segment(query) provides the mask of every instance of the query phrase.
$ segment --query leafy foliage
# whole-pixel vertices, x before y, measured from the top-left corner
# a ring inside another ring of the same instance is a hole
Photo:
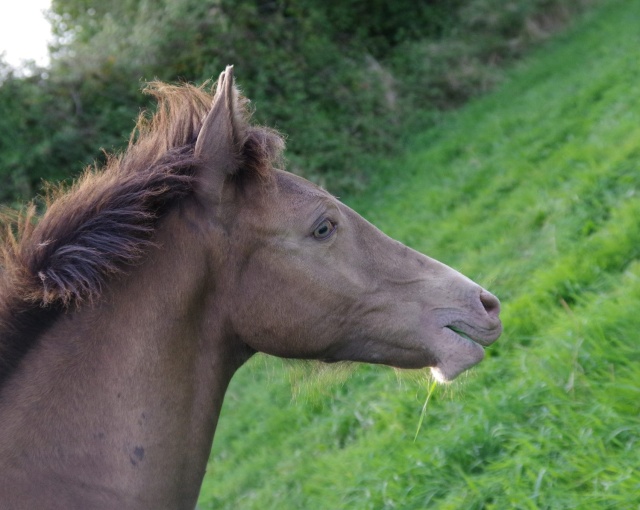
[[[56,180],[68,176],[68,168],[73,168],[77,171],[81,170],[78,161],[88,163],[87,155],[93,153],[94,148],[89,145],[90,140],[82,136],[82,128],[70,102],[58,102],[61,92],[37,75],[28,78],[16,77],[12,70],[6,69],[0,91],[0,175],[3,184],[0,190],[0,202],[7,202],[32,196],[42,179]]]
[[[37,190],[42,179],[62,179],[78,174],[82,167],[101,157],[98,149],[122,148],[139,110],[148,104],[139,91],[145,80],[201,82],[216,76],[226,64],[235,63],[240,84],[257,106],[258,120],[276,126],[288,135],[290,168],[322,183],[330,178],[334,189],[357,189],[368,181],[373,158],[396,150],[405,132],[429,125],[439,109],[455,107],[500,81],[499,65],[519,55],[534,42],[544,39],[590,0],[512,0],[506,6],[495,0],[358,1],[332,2],[308,0],[53,0],[50,16],[56,37],[51,68],[22,79],[9,73],[0,86],[0,107],[7,115],[0,120],[5,145],[0,146],[0,173],[7,182],[0,197],[5,202],[27,197]]]

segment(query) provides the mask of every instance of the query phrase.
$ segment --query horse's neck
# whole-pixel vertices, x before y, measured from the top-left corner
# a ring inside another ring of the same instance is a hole
[[[231,359],[223,345],[223,334],[215,320],[215,297],[202,291],[203,267],[189,268],[185,264],[200,262],[161,250],[152,253],[152,260],[137,269],[132,277],[115,285],[98,307],[64,315],[23,360],[22,366],[3,391],[0,403],[0,472],[0,493],[16,494],[16,509],[22,499],[30,508],[35,507],[33,496],[48,486],[53,493],[43,495],[46,506],[57,500],[61,507],[142,508],[193,508],[205,469],[223,396],[231,376],[242,360]]]

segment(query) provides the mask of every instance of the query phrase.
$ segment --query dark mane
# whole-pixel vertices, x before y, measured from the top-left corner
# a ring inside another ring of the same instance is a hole
[[[90,168],[68,189],[52,188],[46,194],[46,212],[38,219],[33,203],[21,213],[5,212],[0,218],[0,382],[35,342],[37,338],[63,311],[98,299],[111,278],[140,261],[153,241],[153,235],[161,218],[179,200],[192,194],[197,185],[196,171],[199,163],[194,155],[195,143],[205,117],[211,108],[213,95],[201,88],[188,85],[174,86],[153,82],[145,91],[157,98],[158,106],[152,117],[141,113],[124,154],[108,155],[104,169]],[[283,146],[282,140],[274,131],[248,125],[247,100],[239,97],[238,113],[246,124],[245,139],[239,148],[240,174],[269,176],[272,162],[279,156]]]

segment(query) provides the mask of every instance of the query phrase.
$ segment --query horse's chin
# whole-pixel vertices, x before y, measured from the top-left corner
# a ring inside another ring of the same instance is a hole
[[[431,367],[431,372],[434,378],[439,382],[449,382],[453,380],[462,373],[481,362],[484,358],[485,354],[483,346],[466,335],[449,327],[445,327],[441,332],[441,336],[444,341],[440,343],[437,355],[437,361],[435,365]]]
[[[473,327],[462,321],[455,321],[446,326],[434,325],[421,337],[412,339],[410,347],[398,341],[393,343],[372,343],[377,348],[361,349],[354,349],[355,342],[343,344],[341,349],[323,353],[315,358],[326,363],[334,363],[340,361],[350,361],[382,364],[401,369],[421,369],[429,367],[434,378],[439,382],[451,382],[462,373],[481,362],[485,356],[484,346],[488,346],[500,336],[503,327],[499,321],[494,323],[491,328],[485,329]],[[367,342],[359,342],[360,346]]]

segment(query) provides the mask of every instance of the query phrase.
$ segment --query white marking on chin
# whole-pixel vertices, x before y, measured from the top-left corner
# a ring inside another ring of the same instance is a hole
[[[439,367],[431,367],[430,369],[432,375],[437,382],[437,383],[441,384],[450,382],[450,380],[446,378],[442,371],[441,371]]]

